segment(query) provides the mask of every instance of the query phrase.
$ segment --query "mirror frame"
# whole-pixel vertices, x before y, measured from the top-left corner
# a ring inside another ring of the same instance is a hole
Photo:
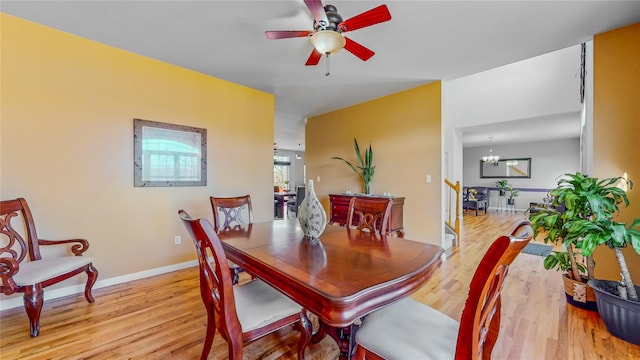
[[[500,159],[497,163],[505,163],[508,161],[518,160],[523,161],[527,161],[526,175],[505,175],[507,174],[495,176],[491,175],[485,175],[483,170],[486,163],[480,160],[480,178],[506,178],[504,179],[513,178],[531,178],[531,157],[527,158],[518,158]],[[488,163],[487,166],[491,166]],[[505,166],[506,168],[506,163]]]

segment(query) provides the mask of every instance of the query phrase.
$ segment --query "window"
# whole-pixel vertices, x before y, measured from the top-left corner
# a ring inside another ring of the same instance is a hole
[[[290,160],[289,156],[274,156],[274,186],[279,186],[283,188],[289,189],[290,175]]]

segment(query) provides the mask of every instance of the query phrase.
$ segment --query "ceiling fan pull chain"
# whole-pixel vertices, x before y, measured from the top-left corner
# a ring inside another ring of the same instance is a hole
[[[325,54],[326,58],[326,71],[325,76],[329,76],[330,74],[329,56],[331,54],[327,53]]]

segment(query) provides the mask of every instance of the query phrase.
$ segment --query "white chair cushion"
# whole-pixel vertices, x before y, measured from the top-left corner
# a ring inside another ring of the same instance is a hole
[[[372,352],[386,359],[426,360],[430,359],[437,360],[454,359],[459,325],[457,321],[430,307],[421,303],[417,302],[410,298],[406,298],[398,302],[367,315],[363,321],[361,328],[356,332],[356,342]]]
[[[234,286],[234,293],[236,309],[239,321],[243,332],[249,331],[291,315],[301,312],[302,307],[279,292],[272,287],[260,280],[254,280],[242,285],[238,285]]]
[[[20,263],[18,272],[13,278],[18,286],[23,286],[35,284],[64,274],[93,262],[93,258],[84,256],[62,256],[60,257],[51,257],[39,260]]]
[[[229,260],[228,261],[227,259],[228,267],[233,269],[234,268],[239,268],[240,266]],[[213,257],[212,256],[208,256],[207,258],[210,263],[214,264],[215,262]]]

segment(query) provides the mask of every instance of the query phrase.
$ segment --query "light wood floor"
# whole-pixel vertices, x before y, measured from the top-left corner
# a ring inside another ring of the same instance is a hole
[[[172,273],[93,291],[97,302],[89,305],[81,295],[45,302],[41,318],[41,336],[30,339],[26,314],[22,308],[6,310],[0,313],[1,338],[0,343],[0,358],[4,360],[29,359],[199,359],[205,332],[205,313],[200,299],[196,267]],[[512,265],[503,292],[502,327],[493,355],[495,359],[640,359],[640,348],[610,336],[597,314],[575,308],[565,303],[560,275],[553,271],[544,270],[541,256],[521,254]],[[492,240],[501,234],[510,232],[514,222],[522,218],[523,214],[507,215],[491,211],[488,215],[465,215],[464,241],[459,251],[446,261],[429,282],[412,296],[458,320],[469,288],[468,284],[478,262]],[[287,328],[245,346],[245,359],[295,359],[295,350],[298,334]],[[307,359],[337,359],[336,345],[328,338],[307,350]],[[209,359],[227,359],[226,343],[217,335]],[[429,336],[429,328],[416,336]]]

